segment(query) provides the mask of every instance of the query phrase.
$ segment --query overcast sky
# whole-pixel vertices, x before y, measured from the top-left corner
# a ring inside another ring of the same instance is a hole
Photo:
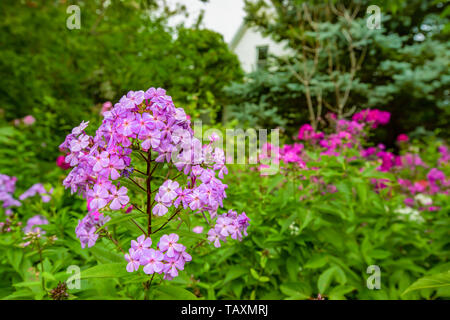
[[[244,6],[244,0],[211,0],[207,3],[203,3],[198,0],[173,0],[170,2],[176,2],[184,4],[191,16],[188,20],[192,23],[203,8],[205,11],[203,22],[203,26],[208,29],[210,29],[223,34],[225,41],[229,43],[245,17]]]

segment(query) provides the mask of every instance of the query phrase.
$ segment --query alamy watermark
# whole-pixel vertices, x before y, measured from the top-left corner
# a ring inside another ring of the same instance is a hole
[[[66,13],[70,15],[66,20],[66,25],[69,30],[78,29],[82,28],[81,27],[81,11],[79,6],[77,5],[71,5],[67,7],[66,12]]]
[[[377,265],[371,265],[367,267],[366,274],[371,274],[367,279],[367,283],[366,281],[367,287],[368,289],[372,290],[376,289],[377,290],[381,289],[381,271],[379,266]]]
[[[66,273],[70,275],[68,279],[66,280],[67,288],[70,289],[81,289],[81,270],[79,266],[75,265],[70,265],[67,269]]]
[[[371,15],[366,19],[366,25],[368,29],[372,30],[377,29],[381,29],[381,10],[379,6],[375,5],[371,5],[367,8],[366,13]]]

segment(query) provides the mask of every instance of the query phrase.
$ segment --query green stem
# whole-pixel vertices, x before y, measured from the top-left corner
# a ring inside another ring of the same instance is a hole
[[[42,252],[40,244],[39,239],[37,241],[37,245],[40,259],[41,271],[42,288],[45,292],[45,280],[43,274],[44,270],[43,261]]]
[[[144,300],[148,300],[148,297],[150,289],[155,273],[154,272],[150,280],[148,281],[144,284],[145,288],[145,293]]]
[[[151,227],[151,217],[152,213],[151,212],[152,207],[151,198],[151,180],[152,172],[154,171],[150,171],[151,167],[151,147],[148,152],[148,157],[149,161],[147,163],[147,176],[146,183],[147,187],[146,191],[147,195],[147,205],[148,225],[148,231],[147,233],[149,236],[152,232]]]

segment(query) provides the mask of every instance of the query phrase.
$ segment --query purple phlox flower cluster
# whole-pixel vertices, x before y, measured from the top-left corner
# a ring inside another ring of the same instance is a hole
[[[128,190],[115,181],[121,177],[128,177],[133,171],[130,155],[134,149],[157,152],[157,156],[151,160],[158,162],[172,162],[174,166],[186,176],[186,183],[167,180],[160,187],[155,197],[155,204],[152,209],[153,215],[164,216],[172,206],[202,212],[208,212],[211,218],[216,217],[218,208],[223,206],[223,200],[226,196],[227,185],[220,180],[228,173],[225,163],[225,156],[223,150],[212,145],[219,137],[211,135],[209,144],[203,145],[194,135],[189,118],[182,108],[176,108],[171,97],[167,95],[164,89],[151,88],[146,91],[130,91],[112,107],[104,108],[102,123],[94,136],[90,136],[85,132],[89,122],[83,122],[71,132],[60,146],[61,151],[67,152],[65,160],[73,168],[63,183],[66,188],[70,188],[72,193],[79,192],[88,200],[90,209],[96,212],[107,207],[112,210],[124,209],[129,202]],[[92,240],[84,243],[95,243],[96,238],[89,228],[76,228],[83,231],[84,237]]]
[[[412,182],[410,180],[406,179],[399,178],[397,181],[398,183],[402,188],[405,193],[409,193],[412,195],[419,193],[423,193],[427,190],[429,185],[428,181],[424,180],[423,180]]]
[[[247,228],[249,224],[250,219],[246,216],[245,211],[238,215],[236,211],[230,210],[228,212],[221,215],[217,218],[215,226],[208,231],[208,240],[213,243],[215,247],[220,247],[221,245],[220,241],[226,242],[227,237],[237,240],[241,241],[243,236],[247,236]]]
[[[170,180],[165,181],[158,191],[155,197],[156,203],[152,210],[153,215],[162,216],[166,214],[171,206],[177,208],[181,205],[185,209],[197,210],[201,212],[208,212],[211,218],[215,217],[219,207],[223,207],[223,199],[227,196],[225,191],[228,186],[220,180],[228,172],[225,165],[225,156],[222,149],[211,147],[215,139],[210,139],[210,144],[203,146],[199,145],[200,141],[193,138],[193,144],[183,148],[174,165],[187,176],[187,183],[185,187],[180,186],[178,182]],[[196,148],[199,152],[199,156],[190,157],[197,152],[191,153]],[[186,161],[177,161],[186,157]]]
[[[351,121],[343,119],[339,119],[341,120],[337,120],[335,124],[336,132],[325,135],[320,139],[319,144],[325,150],[321,152],[321,155],[335,156],[339,156],[343,150],[354,147],[360,147],[360,141],[365,135],[364,129],[366,124],[362,123],[359,123],[355,121]]]
[[[336,121],[336,131],[339,132],[345,132],[352,136],[359,136],[364,134],[363,129],[364,131],[365,124],[360,122],[345,120],[346,119],[341,119]]]
[[[64,181],[64,186],[74,192],[79,191],[86,197],[95,199],[92,204],[94,209],[100,209],[111,203],[110,209],[116,210],[125,205],[128,201],[126,197],[126,188],[119,188],[112,186],[113,181],[119,178],[130,166],[131,159],[129,155],[132,151],[131,146],[138,144],[144,150],[151,149],[159,154],[154,161],[161,162],[168,162],[172,160],[177,168],[188,175],[193,167],[202,165],[208,167],[201,169],[218,171],[219,178],[226,174],[225,159],[222,150],[217,148],[213,151],[211,146],[202,146],[201,142],[195,138],[188,119],[183,109],[175,107],[170,96],[166,95],[163,89],[151,88],[145,92],[141,91],[131,91],[125,96],[110,110],[105,112],[102,124],[97,131],[95,137],[88,136],[85,132],[88,122],[83,122],[77,127],[66,138],[59,148],[67,152],[66,161],[74,167]],[[168,197],[174,197],[172,193],[163,199],[158,197],[157,215],[162,215],[167,204],[174,199],[168,200]],[[218,179],[209,179],[209,187],[217,189],[219,184]],[[213,163],[205,163],[205,153],[212,155]]]
[[[384,144],[380,144],[376,147],[369,147],[365,149],[360,149],[360,156],[365,159],[370,160],[374,160],[380,163],[378,170],[383,172],[387,172],[394,168],[398,168],[403,166],[402,157],[394,154],[385,150]],[[405,164],[407,163],[406,161],[412,161],[418,163],[419,160],[411,158],[409,156],[405,158]]]
[[[75,230],[76,235],[80,242],[82,248],[88,247],[89,248],[94,246],[99,236],[96,232],[98,228],[102,227],[106,223],[110,220],[111,217],[105,216],[97,211],[94,211],[87,214],[83,219],[78,221],[78,224]]]
[[[194,211],[197,210],[201,212],[208,211],[213,219],[219,207],[223,207],[223,200],[226,196],[225,190],[228,185],[222,183],[221,179],[216,178],[216,171],[212,168],[205,168],[199,165],[191,167],[186,187],[180,187],[178,182],[170,180],[165,181],[159,190],[155,197],[156,203],[152,210],[154,215],[163,216],[168,212],[169,207],[173,206],[177,209],[181,204],[185,210],[188,208]]]
[[[53,192],[53,188],[47,191],[44,186],[40,183],[35,184],[22,194],[19,197],[19,199],[15,199],[13,195],[16,189],[16,184],[17,178],[8,176],[9,175],[0,174],[0,201],[4,204],[2,205],[5,210],[5,214],[10,217],[13,213],[11,207],[18,207],[22,205],[21,201],[39,194],[43,202],[49,202],[51,199],[51,195]]]
[[[23,228],[24,233],[29,233],[29,232],[45,234],[45,230],[44,232],[39,226],[42,225],[46,225],[49,223],[47,219],[43,216],[39,215],[36,215],[27,220],[26,226]]]
[[[131,241],[131,248],[129,249],[129,253],[125,254],[125,258],[128,263],[127,268],[127,272],[133,272],[138,270],[140,266],[143,266],[143,271],[147,274],[152,274],[156,273],[160,274],[164,274],[164,279],[171,280],[178,276],[178,270],[184,270],[185,263],[191,261],[192,257],[186,252],[186,247],[178,242],[179,238],[177,234],[173,233],[169,235],[163,235],[158,242],[156,249],[151,248],[152,242],[151,238],[143,235],[134,240]]]
[[[0,202],[2,202],[3,209],[4,208],[9,208],[14,206],[16,207],[21,206],[21,205],[20,201],[14,198],[13,195],[15,191],[17,178],[2,174],[0,174]],[[7,213],[11,213],[11,209],[7,209]]]
[[[365,149],[362,149],[360,152],[361,157],[368,159],[373,157],[376,156],[377,150],[377,148],[375,147],[369,147]]]
[[[40,183],[36,183],[27,190],[22,194],[19,196],[19,200],[23,201],[24,200],[37,194],[41,196],[42,201],[45,203],[49,202],[51,199],[51,195],[53,192],[53,188],[47,191],[44,186]]]

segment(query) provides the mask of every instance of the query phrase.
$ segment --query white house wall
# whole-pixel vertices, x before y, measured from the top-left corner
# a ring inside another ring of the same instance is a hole
[[[288,53],[287,51],[281,43],[275,43],[272,39],[268,38],[262,36],[259,32],[252,29],[246,29],[244,33],[239,41],[235,47],[233,51],[238,56],[243,70],[248,73],[256,70],[257,66],[257,47],[267,45],[269,54],[277,56],[282,56]]]

